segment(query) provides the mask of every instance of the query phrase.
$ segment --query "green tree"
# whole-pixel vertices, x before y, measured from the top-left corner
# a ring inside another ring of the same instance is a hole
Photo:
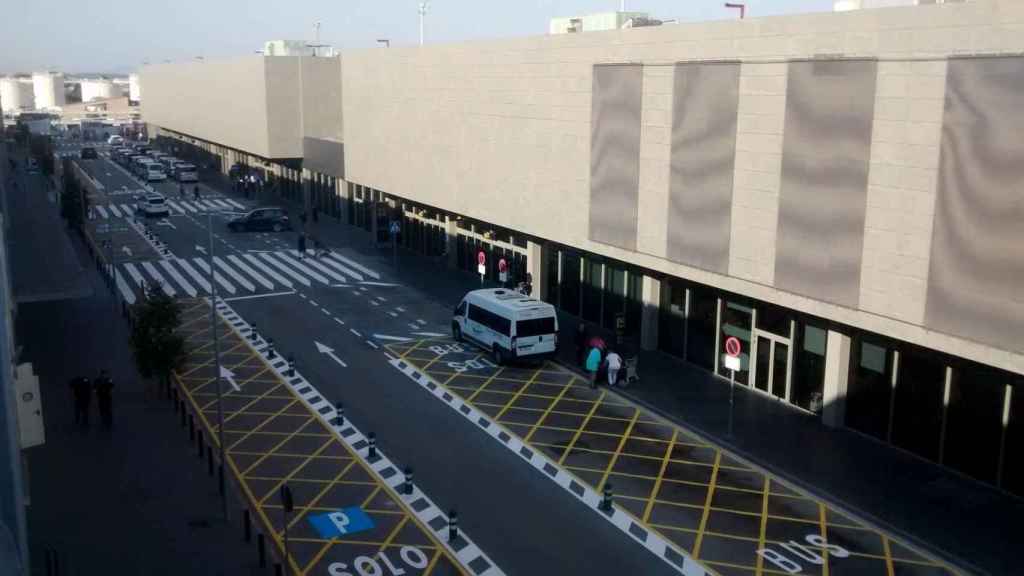
[[[169,386],[172,372],[181,366],[186,356],[185,338],[176,331],[181,323],[181,311],[180,304],[161,290],[158,286],[150,285],[146,287],[146,297],[132,306],[135,321],[132,327],[131,345],[138,370],[143,377],[149,379],[157,379],[164,388]]]

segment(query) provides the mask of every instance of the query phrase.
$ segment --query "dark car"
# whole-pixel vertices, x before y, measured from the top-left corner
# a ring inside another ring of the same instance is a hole
[[[91,147],[82,147],[80,153],[80,157],[83,159],[95,159],[98,157],[96,149]]]
[[[270,231],[279,232],[285,230],[291,230],[291,225],[288,217],[282,208],[274,207],[256,209],[248,213],[235,218],[229,221],[227,225],[230,231],[234,232],[249,231]]]

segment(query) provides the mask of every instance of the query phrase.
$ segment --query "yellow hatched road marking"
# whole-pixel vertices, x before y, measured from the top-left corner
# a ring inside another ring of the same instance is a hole
[[[699,558],[700,550],[710,511],[715,488],[717,481],[718,468],[721,460],[721,451],[717,451],[716,457],[711,477],[710,483],[708,487],[704,509],[693,548],[692,555],[695,559]]]
[[[562,465],[589,421],[594,412],[597,410],[606,394],[606,390],[602,390],[598,397],[595,401],[589,413],[575,433],[569,444],[566,447],[563,453],[559,459],[557,464]]]
[[[894,576],[894,568],[889,539],[886,535],[880,534],[883,546],[887,573],[887,576]]]
[[[607,479],[619,457],[632,429],[636,422],[640,413],[640,409],[635,409],[633,418],[626,430],[623,434],[617,448],[614,453],[600,480],[598,487],[602,487],[606,485]]]
[[[325,485],[307,505],[298,507],[302,511],[295,515],[288,525],[289,529],[295,525],[299,521],[308,513],[308,510],[315,508],[317,504],[328,491],[334,486],[339,484],[339,479],[343,477],[355,464],[355,459],[349,459],[351,460],[331,481],[325,482]]]
[[[523,385],[510,399],[495,416],[493,420],[498,421],[505,413],[516,401],[521,395],[521,394],[531,386],[535,377],[535,375]]]
[[[493,373],[483,384],[466,399],[466,403],[472,403],[476,396],[480,394],[490,384],[498,377],[498,375],[504,371],[504,367],[501,367]]]
[[[403,353],[399,355],[399,358],[405,359],[407,355],[414,351],[418,346],[427,340],[419,340],[414,343],[410,348]]]
[[[231,445],[227,447],[229,451],[241,444],[244,441],[253,434],[260,431],[263,427],[276,418],[276,416],[272,416],[267,418],[257,426],[252,429]],[[279,414],[290,408],[292,406],[298,403],[298,400],[296,399],[282,409]],[[281,433],[285,435],[290,435],[294,433]]]
[[[766,528],[768,516],[768,508],[770,489],[770,479],[768,475],[764,475],[764,481],[763,498],[758,543],[758,550],[764,549],[766,536]],[[763,558],[761,554],[756,554],[756,568],[755,575],[760,576],[763,572]]]
[[[572,376],[567,384],[562,389],[547,408],[544,413],[531,428],[527,435],[523,438],[524,442],[530,442],[533,435],[541,424],[545,421],[547,417],[562,398],[566,392],[570,389],[577,378],[576,376]]]
[[[304,456],[305,460],[300,464],[296,464],[293,470],[287,476],[277,483],[272,490],[265,495],[261,503],[282,485],[287,482],[300,470],[330,446],[334,442],[334,438],[330,438],[320,446],[314,453],[308,456]],[[282,445],[294,436],[288,436],[281,440],[276,446],[254,462],[250,464],[242,474],[246,474],[268,458],[269,456],[273,456],[273,450]],[[315,421],[311,419],[302,427],[307,426]]]
[[[678,435],[678,429],[673,434],[663,458],[661,467],[650,496],[648,499],[642,518],[643,522],[648,522],[652,511],[654,502],[660,489],[661,484],[666,472],[670,457],[674,448],[676,439]]]

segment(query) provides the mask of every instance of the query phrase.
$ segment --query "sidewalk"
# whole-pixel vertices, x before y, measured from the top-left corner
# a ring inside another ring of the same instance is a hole
[[[844,509],[945,559],[978,572],[997,574],[1018,573],[1011,534],[1020,532],[1018,520],[1024,513],[1024,501],[934,464],[851,431],[826,427],[818,418],[738,385],[736,389],[733,436],[727,435],[729,383],[693,365],[657,351],[639,351],[640,383],[618,393],[730,450],[838,508]],[[377,247],[369,233],[321,215],[317,231],[324,243],[353,250],[405,283],[413,286],[446,305],[456,303],[467,290],[481,287],[477,276],[455,269],[439,275],[435,261],[400,249],[398,272],[394,271],[390,247]],[[561,342],[571,343],[578,319],[560,312]],[[572,345],[561,346],[560,363],[575,370]],[[296,216],[302,207],[279,199]]]
[[[203,575],[270,574],[269,570],[257,571],[255,546],[243,543],[240,506],[235,496],[228,494],[232,525],[222,524],[216,479],[207,476],[205,464],[199,460],[167,399],[148,390],[136,373],[129,348],[127,325],[115,311],[115,302],[93,266],[85,265],[94,292],[90,298],[21,305],[18,311],[17,328],[18,344],[25,346],[19,361],[32,363],[39,377],[46,428],[46,443],[27,452],[30,498],[28,521],[33,574],[46,574],[45,550],[52,549],[60,559],[60,576],[96,574]],[[109,368],[115,383],[113,432],[101,432],[94,399],[88,431],[77,428],[73,423],[69,378],[81,374],[94,378],[101,368]],[[80,260],[89,262],[81,242],[74,242]]]

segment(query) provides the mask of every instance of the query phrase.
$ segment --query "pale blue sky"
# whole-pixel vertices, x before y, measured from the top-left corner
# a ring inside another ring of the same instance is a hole
[[[254,53],[268,39],[312,39],[313,22],[321,21],[321,40],[343,49],[372,47],[376,38],[390,38],[393,45],[414,44],[418,41],[417,0],[4,0],[0,20],[0,74],[51,67],[69,72],[123,71],[137,67],[142,61],[182,60],[202,54],[206,58]],[[432,0],[426,27],[427,43],[466,41],[472,39],[546,34],[549,17],[618,10],[619,0]],[[658,18],[694,21],[737,17],[723,6],[724,0],[626,0],[627,10],[647,11]],[[750,16],[831,10],[832,0],[746,0]]]

